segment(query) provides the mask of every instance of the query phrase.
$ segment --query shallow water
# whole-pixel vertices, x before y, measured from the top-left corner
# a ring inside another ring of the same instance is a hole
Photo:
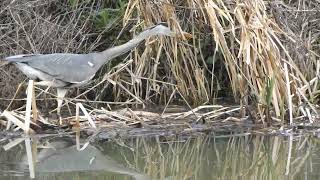
[[[310,137],[291,137],[257,136],[241,134],[237,136],[199,136],[195,138],[149,138],[143,137],[123,140],[103,141],[94,141],[89,144],[82,140],[81,149],[85,143],[85,150],[77,150],[74,136],[7,140],[1,143],[0,158],[0,180],[29,179],[31,175],[37,179],[52,179],[56,180],[65,179],[115,179],[119,180],[138,179],[197,179],[201,180],[216,179],[319,179],[320,173],[320,147],[318,139]],[[26,148],[30,150],[29,157],[29,166],[27,158]],[[32,155],[36,163],[32,166]]]

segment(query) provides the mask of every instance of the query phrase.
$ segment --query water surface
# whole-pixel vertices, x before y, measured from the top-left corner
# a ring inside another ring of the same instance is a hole
[[[296,137],[258,136],[241,134],[236,136],[201,136],[189,138],[174,137],[168,138],[156,137],[150,138],[144,137],[121,140],[103,141],[93,140],[89,143],[81,139],[81,146],[77,148],[74,136],[58,137],[15,139],[1,141],[0,160],[0,180],[29,179],[31,175],[38,179],[58,180],[63,179],[115,179],[119,180],[140,179],[196,179],[200,180],[217,179],[319,179],[320,148],[318,139],[306,136]],[[31,156],[28,162],[27,151]]]

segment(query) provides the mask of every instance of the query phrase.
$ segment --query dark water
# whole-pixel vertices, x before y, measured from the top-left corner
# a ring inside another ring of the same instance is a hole
[[[108,180],[155,179],[166,179],[170,180],[193,179],[205,180],[210,179],[306,179],[320,179],[320,147],[318,139],[310,137],[279,137],[261,136],[241,135],[236,137],[210,136],[202,136],[194,138],[172,138],[168,139],[158,138],[135,138],[123,140],[103,141],[93,141],[82,151],[77,150],[74,137],[55,137],[31,139],[6,140],[1,143],[0,158],[0,180],[28,179],[34,174],[29,169],[26,151],[26,146],[30,151],[31,166],[34,170],[35,179],[61,180],[66,179],[89,180],[87,179]],[[34,157],[36,164],[32,166],[32,159]],[[12,145],[14,147],[5,151]],[[82,140],[82,146],[86,140]]]

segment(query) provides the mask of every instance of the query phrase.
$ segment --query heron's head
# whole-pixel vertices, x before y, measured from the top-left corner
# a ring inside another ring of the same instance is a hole
[[[150,31],[154,32],[154,34],[164,35],[172,37],[175,37],[176,35],[176,33],[170,30],[168,27],[161,24],[155,26],[151,28],[150,27]]]
[[[177,33],[170,30],[167,26],[160,24],[155,26],[151,28],[150,27],[150,31],[153,31],[153,35],[154,34],[164,35],[172,37],[177,37],[179,39],[187,39],[187,40],[192,38],[192,35],[190,33],[184,32]]]
[[[179,39],[188,39],[192,38],[192,35],[188,33],[184,32],[181,32],[177,33],[171,30],[166,26],[162,24],[159,24],[149,28],[141,33],[135,38],[138,39],[145,39],[151,36],[156,35],[163,35],[171,37],[177,37]]]

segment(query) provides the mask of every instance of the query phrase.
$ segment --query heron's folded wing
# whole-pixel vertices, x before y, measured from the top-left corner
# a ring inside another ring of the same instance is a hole
[[[79,83],[84,82],[90,80],[95,73],[96,70],[90,67],[88,63],[92,57],[90,54],[76,54],[60,53],[55,54],[50,54],[39,56],[27,62],[28,65],[34,68],[42,71],[52,76],[57,79],[70,83]]]

